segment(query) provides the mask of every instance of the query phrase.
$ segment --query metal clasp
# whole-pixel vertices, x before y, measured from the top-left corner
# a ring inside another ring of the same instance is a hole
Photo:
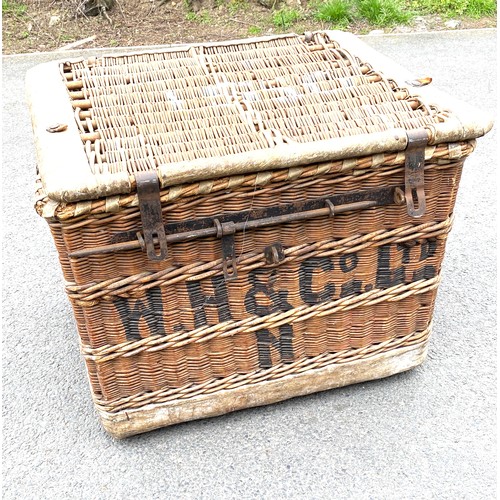
[[[407,207],[407,213],[412,217],[421,217],[425,212],[426,206],[424,183],[425,148],[428,141],[428,135],[426,129],[412,130],[407,132],[408,141],[405,153],[405,196]]]
[[[236,231],[236,227],[233,221],[222,223],[218,219],[214,219],[214,223],[216,230],[216,236],[221,239],[222,253],[222,264],[224,277],[226,281],[236,279],[238,276],[236,265],[235,247],[234,240],[234,235]]]
[[[135,176],[143,233],[142,237],[148,258],[152,260],[162,260],[166,259],[168,255],[167,248],[167,240],[163,224],[159,182],[156,172],[151,171],[145,172],[136,172]]]

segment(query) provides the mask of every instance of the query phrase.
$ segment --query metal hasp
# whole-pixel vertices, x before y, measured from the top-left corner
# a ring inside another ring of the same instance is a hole
[[[411,130],[407,132],[408,141],[405,153],[405,196],[407,207],[407,213],[412,217],[420,217],[425,213],[426,207],[424,183],[425,148],[428,141],[428,135],[425,129]]]
[[[234,235],[236,231],[235,223],[232,221],[221,223],[219,219],[214,219],[213,221],[216,229],[216,237],[221,239],[223,273],[226,281],[236,279],[238,275],[235,260],[236,260],[235,251]]]
[[[142,234],[138,234],[139,241],[144,244],[148,258],[151,260],[163,260],[167,258],[167,241],[162,218],[162,210],[160,196],[160,188],[157,174],[153,171],[137,172],[135,176],[142,227]]]

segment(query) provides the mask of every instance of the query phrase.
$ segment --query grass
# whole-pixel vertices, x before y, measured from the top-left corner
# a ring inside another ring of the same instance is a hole
[[[229,0],[227,7],[230,13],[234,14],[235,13],[246,10],[250,5],[249,3],[244,0]]]
[[[209,13],[205,11],[200,12],[196,13],[192,11],[189,11],[186,15],[186,20],[200,23],[204,24],[208,24],[212,22],[212,19]]]
[[[253,36],[257,36],[261,34],[263,30],[261,27],[257,26],[250,26],[247,31],[248,35]]]
[[[280,29],[285,30],[291,27],[296,22],[301,19],[301,14],[297,9],[289,8],[284,8],[274,12],[272,16],[272,23],[276,28]]]
[[[407,24],[416,16],[430,14],[441,14],[447,17],[464,17],[477,18],[493,16],[497,13],[496,0],[328,0],[311,3],[312,13],[314,18],[328,23],[333,27],[342,29],[348,26],[350,22],[363,22],[375,27],[384,27],[402,24]]]
[[[333,24],[337,27],[343,26],[347,26],[351,16],[351,7],[348,1],[344,0],[329,0],[325,3],[321,4],[316,7],[315,17],[317,20],[329,22]]]
[[[398,0],[358,0],[357,5],[358,13],[361,18],[366,20],[372,25],[381,27],[399,24],[405,24],[409,22],[412,16],[408,10],[404,10],[403,6]]]
[[[461,16],[476,18],[495,15],[497,11],[497,4],[495,0],[409,0],[409,7],[413,10],[425,14],[442,14],[448,17]]]
[[[13,1],[7,0],[2,0],[2,15],[6,15],[10,14],[15,16],[20,17],[27,13],[27,7],[24,3],[20,2]]]

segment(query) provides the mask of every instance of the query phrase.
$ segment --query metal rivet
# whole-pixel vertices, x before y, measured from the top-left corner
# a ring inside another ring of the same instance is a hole
[[[53,133],[65,131],[68,127],[68,125],[66,124],[62,124],[58,123],[51,126],[50,126],[46,129],[48,133]]]

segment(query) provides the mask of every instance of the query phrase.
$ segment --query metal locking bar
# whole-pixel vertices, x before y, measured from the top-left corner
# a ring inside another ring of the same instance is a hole
[[[334,217],[343,213],[368,209],[374,207],[395,204],[400,205],[404,204],[403,185],[398,185],[340,194],[292,203],[278,205],[271,207],[224,213],[216,216],[164,224],[162,232],[165,236],[164,250],[166,255],[166,244],[190,241],[200,238],[219,237],[222,241],[223,266],[227,266],[225,272],[229,277],[235,274],[235,261],[234,236],[236,232],[251,230],[321,217]],[[109,245],[73,251],[68,257],[79,258],[96,254],[113,253],[147,247],[138,240],[136,231],[117,232]],[[154,229],[149,229],[148,233],[153,239],[149,246],[159,245],[162,249],[158,236],[161,232],[157,225]],[[161,212],[158,207],[156,219],[160,217]],[[147,212],[147,203],[140,212]],[[271,254],[270,259],[275,258]]]
[[[407,207],[407,213],[412,217],[421,217],[425,212],[426,206],[424,183],[425,148],[428,141],[428,135],[426,129],[419,129],[417,130],[411,130],[407,132],[408,142],[405,152],[405,196]]]
[[[157,174],[153,171],[147,171],[145,172],[137,172],[135,175],[142,227],[142,233],[137,234],[139,242],[145,247],[148,258],[152,260],[163,260],[167,258],[167,241],[162,218],[162,210],[160,196],[160,188]]]

